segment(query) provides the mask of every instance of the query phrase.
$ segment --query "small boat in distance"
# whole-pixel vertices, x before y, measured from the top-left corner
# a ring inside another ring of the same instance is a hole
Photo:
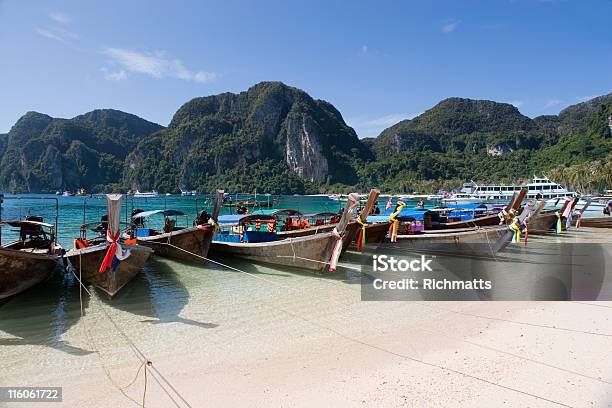
[[[141,192],[138,190],[136,190],[136,191],[133,195],[134,198],[153,198],[158,197],[158,192],[155,190],[153,190],[149,192]]]

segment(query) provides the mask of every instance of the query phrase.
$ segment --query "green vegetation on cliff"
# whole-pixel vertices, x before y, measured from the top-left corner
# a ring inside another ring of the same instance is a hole
[[[107,184],[116,183],[121,179],[125,158],[138,141],[162,127],[158,125],[124,112],[106,109],[93,111],[70,119],[56,119],[44,114],[29,112],[17,121],[6,137],[5,150],[0,163],[0,187],[4,190],[31,191],[52,191],[60,189],[75,190],[82,187],[88,190],[98,190],[105,189]]]
[[[514,181],[561,168],[594,160],[601,160],[600,164],[605,164],[607,155],[612,152],[612,139],[607,121],[612,111],[612,94],[589,101],[568,107],[557,116],[546,116],[530,119],[522,115],[512,105],[486,101],[452,98],[443,101],[423,114],[411,120],[405,120],[383,131],[378,138],[367,142],[377,154],[377,160],[367,165],[360,173],[362,185],[377,185],[387,191],[410,191],[422,185],[423,180],[437,181],[440,185],[447,180],[463,180],[472,179],[480,181]],[[592,181],[582,186],[593,185],[602,174],[592,174]]]
[[[127,159],[125,183],[134,189],[157,189],[161,191],[175,191],[179,188],[209,191],[221,186],[232,190],[251,191],[256,190],[274,193],[305,192],[309,183],[321,184],[340,183],[351,185],[358,183],[357,169],[360,163],[372,160],[373,156],[369,149],[360,142],[352,128],[346,125],[340,113],[328,102],[313,99],[303,91],[277,82],[263,82],[239,94],[226,93],[214,96],[193,99],[179,109],[167,128],[140,142]]]
[[[70,119],[57,119],[35,112],[26,113],[5,136],[0,133],[0,189],[26,191],[75,190],[82,187],[90,191],[138,189],[177,193],[180,188],[206,192],[221,187],[231,191],[252,191],[289,194],[300,193],[366,191],[372,187],[395,192],[422,191],[456,187],[464,180],[512,182],[546,172],[555,180],[582,191],[593,190],[603,180],[612,185],[611,165],[612,143],[608,121],[612,111],[612,94],[568,107],[556,115],[543,116],[531,119],[523,115],[512,105],[490,101],[449,98],[413,119],[400,122],[383,131],[379,137],[360,140],[330,103],[312,98],[303,91],[277,82],[262,82],[239,94],[227,93],[193,99],[179,108],[167,129],[128,113],[112,110],[98,110]]]

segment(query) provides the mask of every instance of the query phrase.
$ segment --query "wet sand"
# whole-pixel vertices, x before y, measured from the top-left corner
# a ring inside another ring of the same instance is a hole
[[[35,404],[39,407],[133,407],[142,400],[143,372],[125,392],[132,402],[117,389],[132,382],[141,363],[105,312],[193,407],[212,406],[265,406],[302,407],[325,406],[371,407],[385,406],[436,407],[547,407],[559,404],[575,407],[603,407],[612,405],[612,302],[361,302],[359,280],[354,269],[359,267],[359,255],[351,254],[342,263],[348,267],[349,279],[288,272],[226,260],[249,274],[228,271],[214,265],[198,268],[158,259],[151,270],[116,301],[105,301],[97,294],[86,302],[86,317],[79,318],[78,292],[71,288],[67,302],[52,309],[62,315],[63,326],[49,329],[43,320],[32,330],[33,321],[20,331],[17,319],[25,322],[32,317],[18,315],[19,303],[6,310],[0,331],[1,385],[64,386],[64,403]],[[597,241],[612,244],[612,231],[585,229],[569,231],[561,237],[532,238],[570,242]],[[168,407],[175,406],[149,373],[146,398],[146,407]],[[607,259],[612,265],[612,251],[607,250]]]

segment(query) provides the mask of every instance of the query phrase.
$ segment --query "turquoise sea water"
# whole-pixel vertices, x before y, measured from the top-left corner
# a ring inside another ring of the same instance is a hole
[[[101,216],[106,214],[106,200],[104,196],[81,197],[65,197],[48,194],[14,195],[6,195],[2,210],[2,220],[22,219],[27,215],[38,215],[43,216],[46,222],[53,224],[55,220],[55,214],[56,198],[59,207],[58,226],[58,239],[65,248],[69,248],[73,239],[79,235],[79,229],[85,219],[86,223],[99,221]],[[128,214],[135,207],[146,211],[160,209],[172,209],[179,210],[185,213],[188,217],[179,217],[177,222],[179,226],[191,225],[196,215],[196,209],[211,211],[212,197],[207,195],[191,196],[161,196],[154,198],[123,198],[123,219],[127,205]],[[289,196],[280,196],[280,201],[276,208],[287,208],[299,210],[303,213],[326,211],[336,212],[343,204],[322,196]],[[2,231],[4,244],[12,237],[15,237],[15,233],[6,228]],[[163,219],[160,215],[149,220],[154,228],[161,226]],[[235,208],[223,207],[220,214],[230,214],[235,212]],[[266,200],[266,196],[258,196],[257,200]]]

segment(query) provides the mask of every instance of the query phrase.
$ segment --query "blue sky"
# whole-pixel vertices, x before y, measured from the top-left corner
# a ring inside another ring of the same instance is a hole
[[[280,80],[334,104],[360,137],[374,136],[399,120],[417,115],[447,97],[455,96],[511,102],[527,115],[556,114],[564,107],[590,97],[612,92],[612,1],[531,0],[354,2],[328,1],[120,1],[0,1],[0,132],[6,132],[25,111],[34,110],[56,117],[70,117],[98,108],[116,108],[167,125],[175,111],[190,98],[228,91],[239,92],[262,80]]]

